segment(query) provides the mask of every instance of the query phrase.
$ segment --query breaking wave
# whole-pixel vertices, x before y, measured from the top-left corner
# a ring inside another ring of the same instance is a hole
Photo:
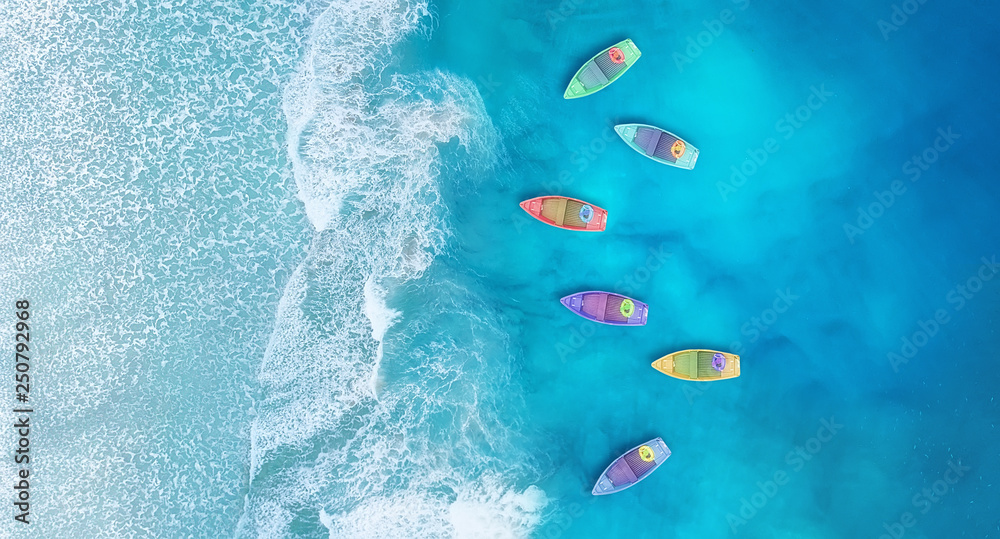
[[[407,37],[427,30],[432,15],[427,3],[398,1],[367,2],[333,2],[314,24],[309,51],[284,95],[283,107],[288,123],[288,144],[298,195],[316,232],[306,259],[295,271],[279,304],[274,330],[257,375],[264,396],[251,427],[251,487],[238,535],[280,537],[324,525],[333,537],[523,537],[538,523],[547,498],[531,481],[537,476],[535,463],[518,448],[516,423],[521,405],[511,367],[511,353],[501,314],[493,311],[476,291],[477,283],[444,264],[450,233],[440,186],[462,170],[463,181],[495,163],[499,138],[472,82],[445,72],[390,73],[389,65]],[[460,167],[448,165],[444,152],[459,155]]]

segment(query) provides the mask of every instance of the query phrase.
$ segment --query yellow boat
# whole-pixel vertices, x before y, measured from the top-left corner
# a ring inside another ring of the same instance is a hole
[[[653,368],[665,374],[682,380],[699,381],[714,381],[740,377],[740,357],[734,354],[709,350],[684,350],[669,354],[655,361],[651,364]]]

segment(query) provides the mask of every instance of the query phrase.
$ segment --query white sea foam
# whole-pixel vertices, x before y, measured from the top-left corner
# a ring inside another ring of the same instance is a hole
[[[453,537],[459,539],[514,539],[528,536],[539,521],[541,513],[547,502],[544,493],[536,487],[530,487],[520,492],[500,487],[496,478],[488,476],[480,480],[462,484],[453,495],[429,496],[422,492],[404,491],[389,497],[372,497],[365,500],[349,513],[338,518],[321,509],[319,517],[332,539],[347,537],[384,538],[409,537]]]
[[[245,518],[253,536],[283,536],[294,517],[289,508],[318,503],[325,511],[322,518],[334,537],[472,537],[478,529],[481,537],[519,537],[527,535],[540,517],[544,499],[538,489],[516,490],[495,470],[534,475],[509,441],[514,434],[499,410],[510,387],[509,351],[500,325],[470,291],[447,280],[427,295],[436,299],[421,303],[422,317],[403,317],[382,336],[383,342],[375,340],[367,317],[355,316],[363,303],[339,294],[332,317],[347,325],[310,323],[308,295],[295,288],[287,297],[303,298],[304,304],[284,307],[279,329],[292,321],[301,327],[328,329],[292,334],[307,337],[304,342],[280,341],[291,345],[272,366],[290,376],[287,385],[270,385],[270,394],[254,423],[254,487]],[[387,345],[388,375],[378,401],[372,399],[367,386],[367,373],[382,345]],[[301,456],[290,445],[319,437],[324,448],[318,457]],[[281,469],[262,466],[280,454]],[[443,324],[454,329],[447,335],[440,335],[437,328]],[[352,293],[364,296],[364,286],[355,286]],[[305,275],[317,269],[313,265],[295,275]],[[354,308],[354,324],[345,315]],[[515,462],[502,462],[504,454]]]
[[[246,481],[247,414],[253,404],[250,361],[263,354],[278,298],[274,287],[301,256],[305,227],[286,214],[295,204],[282,153],[275,150],[280,121],[280,97],[274,89],[299,55],[297,0],[249,0],[221,5],[210,0],[142,4],[86,0],[0,1],[0,7],[0,223],[0,282],[5,305],[25,296],[31,299],[32,361],[45,372],[42,394],[32,393],[32,402],[44,396],[32,420],[46,426],[32,432],[32,451],[41,447],[46,457],[31,461],[33,534],[40,537],[129,537],[226,536],[235,526]]]
[[[535,486],[530,486],[523,491],[484,488],[478,489],[469,489],[461,494],[449,505],[448,522],[453,531],[455,537],[465,539],[485,538],[510,539],[524,537],[539,524],[542,513],[548,502],[543,491]]]
[[[379,312],[371,296],[385,278],[408,279],[419,277],[441,250],[447,234],[437,181],[440,164],[437,144],[456,138],[473,153],[490,155],[489,148],[496,137],[474,85],[458,76],[437,72],[391,77],[383,84],[373,73],[386,59],[391,46],[415,30],[429,12],[425,2],[333,2],[313,27],[312,44],[302,68],[286,90],[283,105],[289,124],[289,149],[298,191],[311,222],[322,235],[317,237],[311,257],[288,285],[271,341],[260,370],[260,380],[272,388],[271,399],[307,400],[301,404],[314,412],[280,420],[278,430],[257,430],[254,459],[281,444],[296,445],[314,434],[318,428],[371,396],[370,375],[389,321],[384,312],[368,318],[372,328],[366,331],[357,315]],[[323,308],[301,307],[307,292],[306,266],[329,297]],[[328,386],[322,391],[304,391],[299,383]],[[290,368],[286,357],[307,356]],[[288,389],[299,396],[281,395],[274,389]],[[276,407],[272,413],[291,413],[286,407]]]
[[[466,286],[435,278],[438,293],[428,293],[427,269],[444,249],[449,233],[439,185],[443,165],[438,145],[456,140],[470,163],[488,164],[495,156],[497,137],[475,86],[466,79],[438,71],[400,75],[380,73],[393,45],[421,28],[428,16],[427,4],[398,2],[335,2],[316,24],[310,52],[283,97],[289,125],[289,151],[299,196],[317,233],[309,255],[294,274],[281,300],[274,331],[258,375],[266,396],[252,425],[251,488],[239,533],[260,537],[285,536],[301,506],[319,506],[316,516],[334,537],[524,537],[538,523],[546,498],[536,487],[515,489],[509,476],[534,475],[528,462],[509,441],[515,434],[500,416],[510,384],[510,354],[501,325]],[[419,302],[419,315],[389,304],[399,287],[433,298]],[[307,449],[323,447],[318,457]]]
[[[286,87],[283,108],[288,124],[289,151],[300,196],[312,224],[319,230],[323,230],[339,207],[343,197],[350,189],[371,180],[372,168],[383,158],[397,156],[399,152],[385,151],[377,137],[381,119],[373,108],[373,97],[365,86],[365,77],[371,78],[386,60],[392,46],[418,28],[428,11],[426,2],[345,0],[331,3],[314,25],[311,46],[301,67]],[[312,130],[319,130],[322,143],[310,148],[303,148],[303,139],[309,139]]]
[[[364,311],[372,327],[372,338],[378,342],[375,359],[370,378],[371,394],[377,398],[379,368],[383,355],[384,348],[383,339],[387,330],[398,317],[400,313],[388,307],[385,301],[385,291],[376,285],[373,278],[369,277],[364,286]]]

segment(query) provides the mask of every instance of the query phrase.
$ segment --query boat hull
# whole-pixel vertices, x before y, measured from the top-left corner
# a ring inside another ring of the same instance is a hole
[[[661,438],[657,437],[630,450],[613,461],[602,473],[592,490],[592,495],[605,495],[620,492],[636,484],[646,478],[669,458],[671,451]],[[640,457],[640,448],[646,446],[652,451],[653,457],[652,461],[646,461]]]
[[[641,53],[631,39],[626,39],[602,51],[583,64],[573,77],[564,93],[564,99],[574,99],[591,95],[610,85],[623,75],[640,57]],[[624,57],[620,63],[616,63],[612,58],[612,49],[620,50]]]
[[[628,326],[642,326],[646,324],[648,313],[648,305],[640,301],[620,295],[601,291],[587,291],[566,296],[560,300],[563,305],[576,314],[589,320],[609,325]],[[633,302],[634,308],[631,315],[626,317],[622,312],[621,306],[624,300]]]
[[[607,221],[607,210],[581,200],[558,196],[542,196],[520,202],[520,207],[530,215],[548,225],[567,230],[590,232],[597,232],[605,230]],[[589,222],[584,222],[580,213],[584,211],[584,206],[589,207],[593,213]]]
[[[740,356],[730,353],[701,349],[694,349],[675,352],[662,357],[653,362],[651,366],[658,371],[678,379],[692,381],[718,381],[739,377],[741,373]],[[715,354],[721,354],[725,357],[726,363],[722,371],[717,371],[712,365],[712,359]]]
[[[645,124],[620,124],[615,126],[616,133],[634,150],[644,156],[659,163],[689,170],[693,169],[697,161],[700,151],[676,135],[660,128]]]

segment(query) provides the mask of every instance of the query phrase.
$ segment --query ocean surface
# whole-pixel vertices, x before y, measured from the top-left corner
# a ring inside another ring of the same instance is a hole
[[[468,538],[651,537],[883,538],[1000,537],[1000,480],[996,353],[1000,340],[1000,185],[990,159],[998,154],[1000,7],[991,2],[922,0],[786,4],[739,0],[600,2],[587,0],[486,2],[403,0],[166,0],[159,2],[0,0],[0,283],[4,342],[13,343],[13,301],[30,298],[32,327],[32,525],[13,523],[8,486],[0,537]],[[647,327],[619,328],[589,323],[559,305],[560,296],[593,288],[628,294],[651,305]],[[662,166],[635,154],[611,130],[625,121],[654,124],[678,134],[702,151],[693,172]],[[644,482],[620,494],[594,498],[589,489],[617,455],[657,435],[673,450],[670,459]],[[594,53],[628,36],[643,55],[613,86],[582,100],[561,99],[568,78]],[[680,382],[650,369],[653,359],[689,347],[740,353],[742,377],[712,384]],[[517,203],[547,193],[592,201],[610,212],[607,232],[573,234],[532,220]],[[15,482],[14,429],[3,429],[2,484]],[[0,422],[14,422],[12,388],[4,387]]]

